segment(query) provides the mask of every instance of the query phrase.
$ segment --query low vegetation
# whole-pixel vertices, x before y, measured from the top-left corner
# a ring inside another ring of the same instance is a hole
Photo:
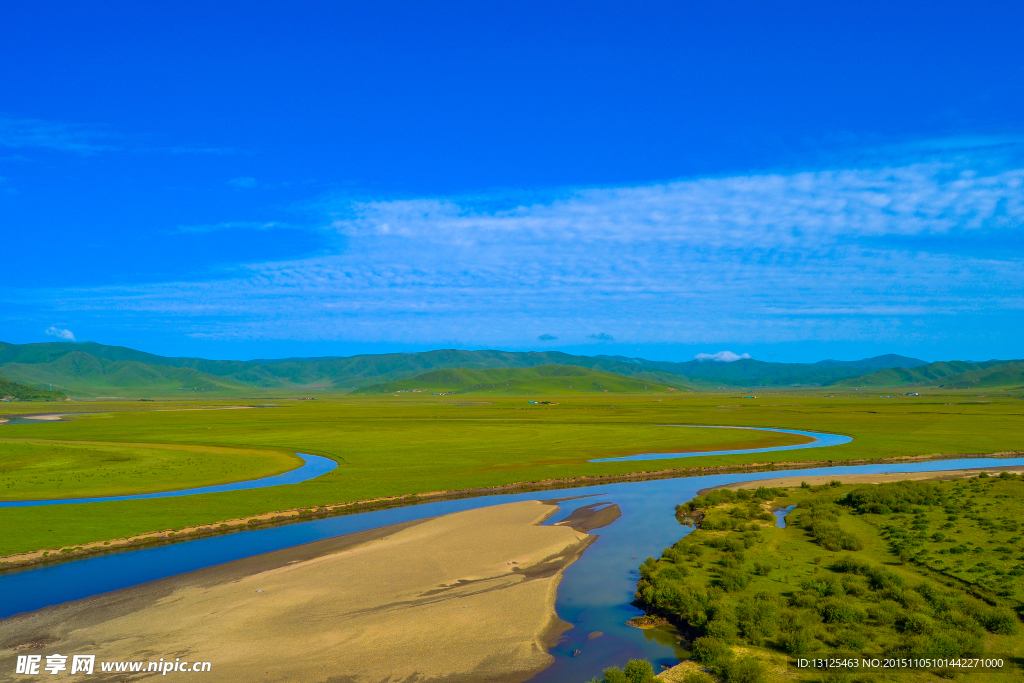
[[[691,643],[692,659],[725,683],[763,681],[770,672],[755,656],[736,656],[733,648],[784,654],[790,657],[878,657],[882,656],[1001,657],[1013,668],[1024,653],[1020,616],[1024,603],[1024,482],[1019,475],[1005,473],[944,482],[907,481],[874,485],[831,485],[790,489],[716,490],[677,507],[679,520],[697,529],[663,552],[661,559],[648,558],[641,566],[636,599],[650,614],[671,620]],[[957,677],[957,671],[887,673],[891,680],[933,680],[935,676]],[[821,680],[822,673],[791,669],[784,675],[795,680]],[[792,506],[785,529],[777,527],[771,509]],[[969,680],[1003,680],[998,673],[974,671]],[[859,670],[853,680],[874,680],[871,674]],[[830,671],[825,680],[850,680]]]
[[[651,664],[645,660],[630,660],[623,668],[613,667],[605,670],[601,679],[594,679],[589,683],[658,683]]]
[[[51,401],[64,400],[67,395],[57,390],[38,388],[15,382],[0,377],[0,399],[8,400],[29,401]]]

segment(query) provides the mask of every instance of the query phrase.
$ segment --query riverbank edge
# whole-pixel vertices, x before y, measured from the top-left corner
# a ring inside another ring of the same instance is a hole
[[[802,478],[788,477],[757,481],[758,486],[785,488],[797,488],[804,482],[811,486],[820,486],[836,481],[846,484],[879,484],[897,481],[943,481],[973,477],[983,473],[997,477],[1001,472],[1024,473],[1024,466],[1013,465],[1004,468],[994,467],[966,468],[955,470],[939,470],[916,472],[830,475],[816,475]],[[725,489],[738,490],[744,488],[744,481],[698,490],[697,495],[702,496],[716,490]]]
[[[618,475],[597,475],[514,483],[501,486],[439,491],[368,499],[321,506],[310,506],[280,511],[274,511],[201,525],[143,533],[124,538],[95,541],[82,544],[0,556],[0,573],[65,562],[115,552],[122,552],[188,541],[206,537],[370,511],[448,500],[576,488],[637,481],[647,481],[718,474],[773,471],[880,464],[891,464],[958,459],[1023,457],[1024,451],[1005,451],[993,453],[963,454],[931,454],[894,458],[796,461],[684,468],[636,472]]]

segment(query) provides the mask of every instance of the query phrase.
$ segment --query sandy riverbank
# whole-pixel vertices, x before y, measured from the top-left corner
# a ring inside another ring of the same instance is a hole
[[[996,476],[1003,471],[1014,472],[1024,472],[1024,466],[1009,466],[996,468],[979,468],[958,470],[921,472],[832,475],[824,475],[797,477],[785,477],[776,479],[740,482],[702,490],[699,494],[718,488],[726,488],[734,490],[744,488],[751,489],[759,486],[772,487],[795,487],[806,481],[810,485],[815,486],[829,483],[836,480],[849,484],[859,484],[880,483],[910,480],[929,480],[933,481],[954,479],[975,476],[983,472]]]
[[[322,541],[238,561],[0,621],[0,651],[13,661],[14,647],[18,654],[89,653],[101,660],[155,660],[161,657],[212,662],[212,674],[217,681],[242,683],[288,681],[354,683],[407,680],[512,683],[525,680],[551,663],[546,649],[567,626],[556,617],[553,603],[563,569],[578,557],[594,537],[567,525],[539,526],[557,507],[532,501],[478,509]],[[593,510],[574,526],[595,529],[594,523],[615,521],[616,511]],[[95,674],[97,680],[140,680],[146,675],[104,675]]]

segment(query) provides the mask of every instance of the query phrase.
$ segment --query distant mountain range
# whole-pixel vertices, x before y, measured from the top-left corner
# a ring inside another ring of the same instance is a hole
[[[220,361],[191,358],[168,358],[123,347],[91,343],[62,342],[16,345],[0,342],[0,376],[27,385],[51,384],[72,396],[172,397],[199,393],[220,396],[293,394],[299,392],[347,392],[377,387],[380,391],[414,387],[397,384],[411,378],[424,385],[423,375],[434,371],[458,369],[476,371],[547,366],[570,366],[632,378],[636,383],[627,386],[655,385],[687,390],[769,387],[810,387],[943,386],[953,388],[1024,385],[1024,361],[951,362],[933,363],[892,354],[856,361],[823,361],[809,364],[768,362],[748,359],[728,363],[709,361],[665,362],[619,356],[583,356],[554,352],[526,352],[438,350],[429,352],[313,358],[296,358],[241,361]],[[501,380],[463,373],[459,382],[494,383]],[[519,377],[536,384],[539,378]],[[624,385],[615,391],[631,391]]]

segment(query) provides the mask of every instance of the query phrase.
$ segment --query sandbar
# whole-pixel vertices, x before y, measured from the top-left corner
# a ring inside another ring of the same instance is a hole
[[[554,660],[546,651],[569,626],[558,619],[553,606],[562,572],[596,538],[567,524],[540,526],[558,507],[530,501],[471,510],[310,543],[0,620],[0,651],[13,659],[13,654],[89,653],[99,661],[173,659],[212,662],[212,680],[228,682],[380,683],[384,681],[514,683],[527,680]],[[606,506],[577,518],[589,528],[618,516]],[[142,680],[147,674],[97,674],[95,680]]]

